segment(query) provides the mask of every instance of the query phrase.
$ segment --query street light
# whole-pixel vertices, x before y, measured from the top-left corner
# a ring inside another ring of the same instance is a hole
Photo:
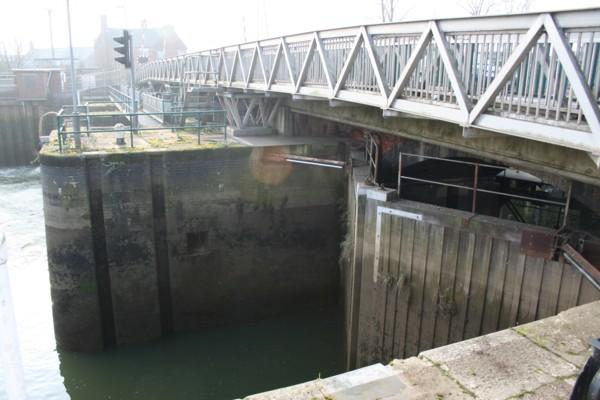
[[[70,57],[71,83],[72,96],[73,116],[73,124],[75,143],[76,149],[81,149],[80,124],[78,113],[78,100],[76,84],[75,66],[73,49],[72,40],[71,28],[70,9],[70,1],[66,0],[67,14],[68,30]]]

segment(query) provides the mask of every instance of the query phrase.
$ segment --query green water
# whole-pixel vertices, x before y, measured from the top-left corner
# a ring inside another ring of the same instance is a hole
[[[9,275],[11,284],[27,393],[30,399],[81,399],[85,400],[106,399],[231,399],[342,372],[343,364],[342,324],[339,309],[324,309],[308,314],[298,314],[244,325],[216,327],[197,334],[179,334],[151,343],[108,350],[99,354],[76,354],[56,351],[53,333],[50,294],[46,257],[41,188],[39,182],[39,169],[33,168],[0,169],[0,231],[6,233],[9,250]],[[3,373],[5,366],[0,366],[0,400],[9,398],[4,390]]]

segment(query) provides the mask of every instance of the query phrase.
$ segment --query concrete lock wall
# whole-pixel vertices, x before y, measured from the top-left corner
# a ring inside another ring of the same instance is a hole
[[[38,134],[38,126],[39,118],[47,107],[39,102],[10,102],[0,103],[0,166],[11,166],[26,165],[36,158],[39,141]]]
[[[337,301],[339,284],[340,207],[344,202],[344,171],[273,161],[273,155],[284,153],[334,156],[339,150],[335,147],[292,146],[285,148],[227,148],[159,153],[127,153],[77,157],[41,155],[49,264],[57,345],[63,349],[93,351],[108,345],[136,342],[152,339],[169,332],[198,329],[209,325],[257,318],[295,308],[307,308]]]
[[[352,368],[416,355],[422,351],[553,315],[568,308],[600,299],[600,293],[571,266],[562,260],[556,261],[522,254],[520,246],[522,230],[546,230],[537,227],[404,200],[390,201],[378,200],[386,191],[363,186],[359,171],[352,182],[349,212],[359,225],[353,233],[354,252],[346,281],[346,304],[351,307],[346,313],[346,330],[348,334],[348,367]]]

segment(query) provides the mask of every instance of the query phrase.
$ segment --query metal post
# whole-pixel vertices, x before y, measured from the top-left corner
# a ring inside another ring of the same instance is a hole
[[[59,115],[59,117],[57,117],[57,132],[59,148],[59,152],[61,152],[62,154],[63,146],[62,130],[61,127],[62,123],[62,119]]]
[[[85,106],[87,126],[86,127],[87,134],[88,138],[90,136],[90,132],[91,122],[92,121],[91,116],[89,110],[89,105],[86,104]]]
[[[130,147],[133,148],[134,146],[134,142],[133,144],[134,139],[134,135],[133,118],[134,118],[132,114],[130,113],[129,112],[130,122],[130,126],[129,124],[130,130]]]
[[[69,0],[66,0],[67,13],[68,33],[69,40],[70,58],[71,84],[73,112],[73,125],[75,144],[76,148],[79,149],[81,148],[80,128],[80,123],[78,113],[78,104],[76,82],[74,59],[72,40],[71,28],[70,11],[70,7]]]
[[[569,181],[569,184],[566,197],[566,201],[564,210],[563,221],[561,228],[562,230],[567,225],[569,209],[570,207],[571,196],[572,190],[572,181]]]
[[[198,123],[197,127],[198,143],[199,146],[201,143],[200,135],[201,133],[201,127],[200,129],[201,123],[201,112],[198,112],[197,123]]]
[[[223,120],[224,141],[226,147],[228,145],[227,128],[227,123],[226,118],[225,111],[221,113]]]
[[[399,153],[398,168],[397,188],[397,193],[399,199],[400,197],[401,190],[401,186],[402,166],[402,154],[401,152]]]
[[[475,213],[476,211],[477,192],[478,184],[479,164],[477,163],[475,164],[474,181],[473,185],[472,206],[472,213]]]
[[[137,129],[138,123],[137,118],[137,105],[135,85],[135,61],[133,58],[133,47],[130,43],[129,50],[130,48],[130,55],[131,65],[130,69],[131,91],[131,105],[132,113],[136,114],[131,120],[131,124],[134,125],[134,129]]]
[[[54,63],[55,55],[55,51],[53,37],[52,18],[52,11],[51,9],[47,9],[49,22],[49,36],[51,48],[51,56]]]

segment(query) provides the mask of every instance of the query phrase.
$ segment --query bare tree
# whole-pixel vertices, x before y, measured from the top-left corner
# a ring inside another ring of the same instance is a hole
[[[502,8],[504,13],[510,14],[521,13],[529,11],[530,5],[530,0],[502,0]]]
[[[496,4],[495,0],[466,0],[464,4],[470,16],[476,16],[485,15],[489,14],[492,9]]]
[[[2,49],[2,61],[0,64],[0,71],[8,71],[11,69],[11,65],[9,56],[4,42],[0,42]]]
[[[19,68],[23,66],[23,60],[24,56],[22,50],[22,42],[19,40],[15,39],[14,42],[15,49],[14,60],[14,65],[13,67]]]
[[[382,18],[382,22],[392,22],[394,19],[394,14],[395,6],[397,2],[397,0],[380,0],[381,14]]]

